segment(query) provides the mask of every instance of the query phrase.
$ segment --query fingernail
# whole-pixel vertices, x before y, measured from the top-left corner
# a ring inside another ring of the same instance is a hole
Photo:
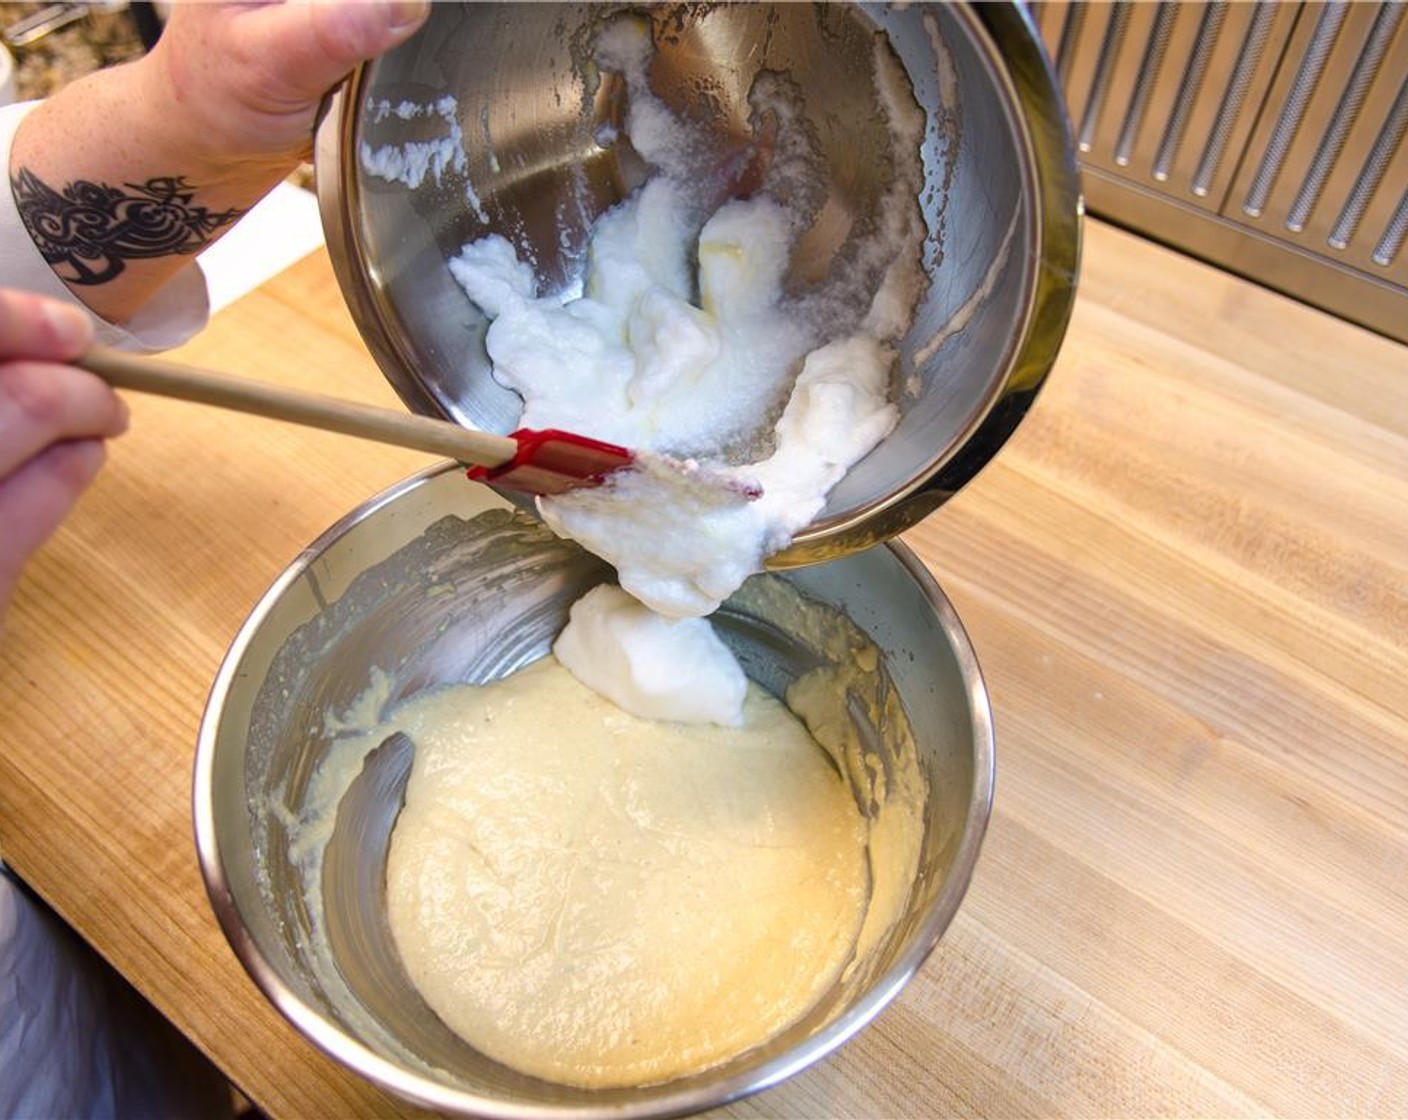
[[[390,0],[389,6],[390,14],[390,30],[399,31],[411,26],[417,26],[425,20],[430,10],[429,0]]]
[[[77,357],[88,349],[93,339],[93,327],[88,315],[76,307],[50,300],[45,300],[40,303],[41,310],[58,340],[64,357]]]

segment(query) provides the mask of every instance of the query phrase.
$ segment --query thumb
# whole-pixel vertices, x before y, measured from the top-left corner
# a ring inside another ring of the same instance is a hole
[[[406,40],[424,24],[430,11],[429,0],[362,0],[358,2],[313,3],[311,7],[314,35],[326,52],[329,66],[338,68],[335,78],[357,63],[379,55]]]
[[[287,96],[316,100],[357,64],[377,56],[409,39],[424,23],[431,9],[428,0],[345,0],[330,2],[264,4],[245,13],[244,42],[251,55],[263,54],[285,84]]]

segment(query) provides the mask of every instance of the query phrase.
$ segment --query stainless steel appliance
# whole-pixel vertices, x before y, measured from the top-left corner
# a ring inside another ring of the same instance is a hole
[[[1382,3],[1270,3],[1055,2],[1030,5],[1065,93],[1079,148],[1088,210],[1400,340],[1408,341],[1408,89],[1408,5],[1399,0]]]

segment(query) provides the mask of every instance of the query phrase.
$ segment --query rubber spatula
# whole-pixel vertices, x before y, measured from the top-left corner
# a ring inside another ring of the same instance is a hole
[[[471,466],[469,478],[533,495],[549,495],[600,483],[608,474],[634,463],[635,454],[629,449],[563,431],[521,429],[506,437],[471,430],[451,422],[311,394],[192,367],[159,361],[95,346],[77,364],[98,375],[111,386],[217,406],[450,457]]]

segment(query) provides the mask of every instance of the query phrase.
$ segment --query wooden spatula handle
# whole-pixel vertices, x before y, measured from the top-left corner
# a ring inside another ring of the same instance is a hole
[[[513,439],[470,430],[449,422],[298,391],[270,384],[245,380],[198,368],[153,359],[95,346],[78,363],[114,387],[155,394],[240,411],[454,458],[465,463],[494,467],[513,459],[517,445]]]

